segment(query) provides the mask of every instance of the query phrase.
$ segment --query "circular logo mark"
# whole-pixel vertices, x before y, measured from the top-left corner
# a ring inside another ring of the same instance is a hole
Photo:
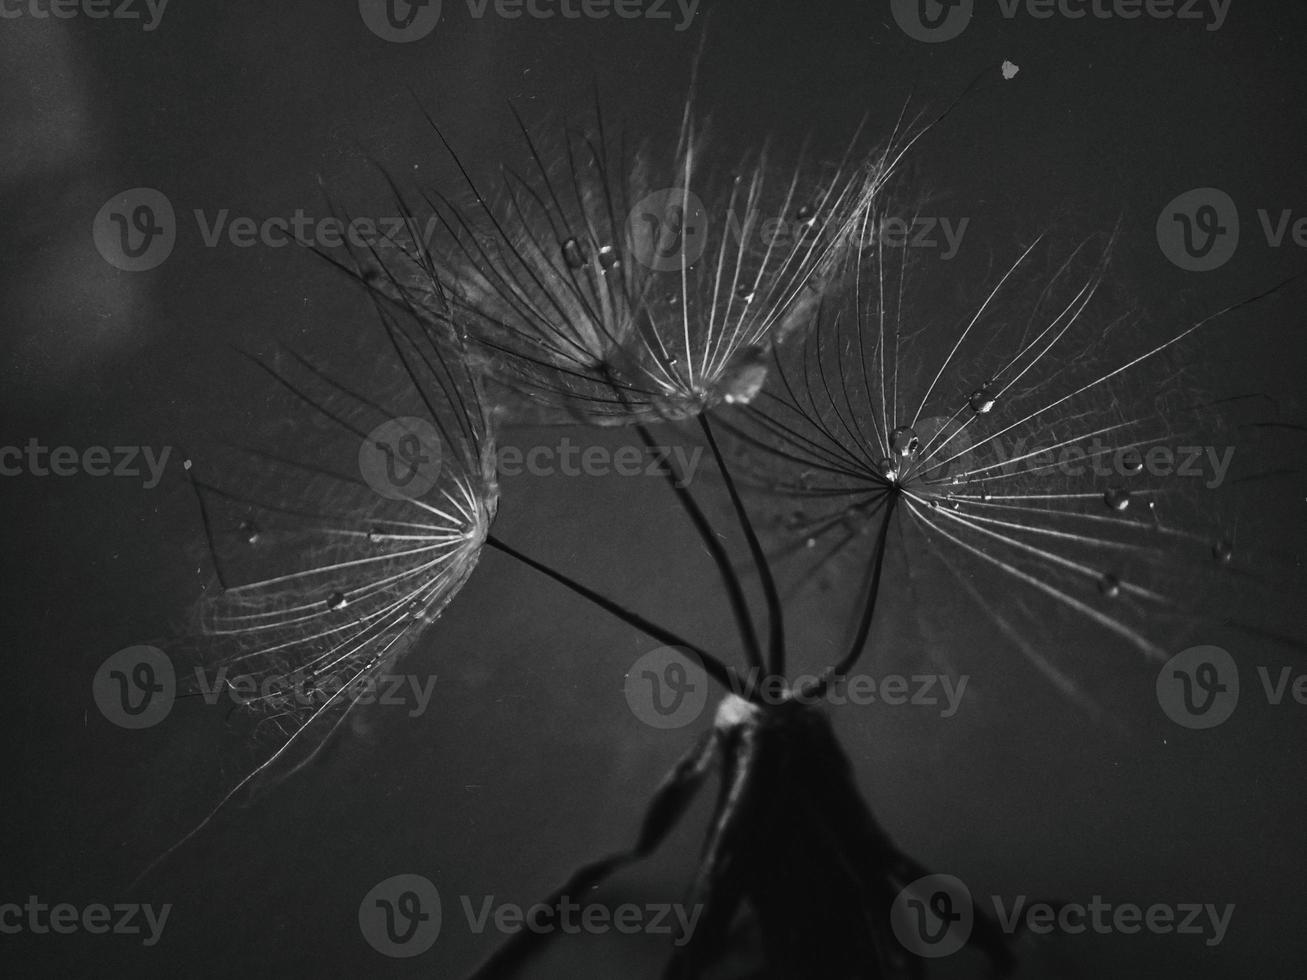
[[[693,265],[702,255],[707,245],[708,223],[706,209],[697,195],[685,188],[667,188],[649,193],[633,207],[627,217],[626,232],[629,252],[646,267],[658,272],[677,271]]]
[[[1191,729],[1213,728],[1228,719],[1237,706],[1239,694],[1239,678],[1237,666],[1231,655],[1222,648],[1212,645],[1199,645],[1182,651],[1171,658],[1162,666],[1156,681],[1156,692],[1159,704],[1168,717],[1178,724]]]
[[[1234,253],[1239,242],[1240,230],[1238,210],[1232,198],[1220,189],[1207,187],[1192,190],[1178,196],[1164,207],[1157,220],[1156,229],[1157,240],[1164,255],[1175,265],[1188,271],[1202,272],[1214,270],[1224,265]]]
[[[144,729],[157,724],[169,714],[176,696],[176,674],[171,660],[163,651],[151,646],[139,645],[123,649],[113,654],[102,663],[92,680],[92,695],[101,712],[110,722],[127,729]]]
[[[921,957],[934,958],[949,956],[962,948],[970,936],[974,921],[974,910],[969,890],[961,880],[954,876],[943,874],[933,874],[924,876],[909,884],[898,894],[891,908],[891,926],[896,937],[905,949]]]
[[[403,417],[385,422],[373,429],[360,447],[358,461],[361,474],[370,487],[383,497],[393,500],[414,500],[427,493],[436,483],[440,472],[443,444],[434,425],[423,418]]]
[[[359,906],[359,927],[366,941],[381,954],[395,958],[410,958],[426,952],[435,942],[441,930],[442,912],[440,897],[435,885],[426,877],[415,874],[400,874],[382,881],[369,891]]]
[[[646,653],[636,660],[626,675],[624,691],[630,709],[639,720],[656,729],[671,729],[683,727],[698,719],[707,702],[709,689],[708,678],[697,656],[690,651],[675,647],[660,647]]]
[[[114,267],[124,271],[141,272],[156,268],[168,258],[175,245],[177,228],[174,210],[168,198],[161,192],[152,188],[138,187],[124,192],[110,199],[100,208],[93,222],[93,240],[101,256]]]
[[[892,13],[900,28],[911,38],[928,43],[944,42],[957,37],[968,26],[973,14],[973,0],[891,0]]]
[[[423,39],[433,31],[440,17],[442,0],[358,0],[359,12],[365,24],[377,36],[384,40],[397,43],[410,43]]]

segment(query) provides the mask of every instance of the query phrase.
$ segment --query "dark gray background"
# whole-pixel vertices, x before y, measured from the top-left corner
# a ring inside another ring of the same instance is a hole
[[[136,642],[167,646],[206,577],[194,505],[176,464],[152,492],[129,480],[4,478],[5,663],[10,678],[1,900],[174,902],[162,943],[151,950],[126,937],[0,937],[0,955],[23,957],[36,975],[70,962],[98,975],[303,975],[314,972],[458,976],[495,944],[451,920],[433,951],[414,961],[384,961],[356,929],[357,902],[390,874],[425,873],[445,892],[447,918],[460,892],[530,903],[576,863],[630,840],[644,800],[690,734],[653,732],[632,717],[621,694],[623,673],[649,641],[493,554],[413,656],[440,676],[432,709],[418,720],[384,710],[369,716],[371,736],[344,738],[320,763],[250,808],[230,810],[131,893],[126,883],[218,800],[242,762],[219,712],[181,701],[164,724],[138,734],[110,726],[90,699],[90,679],[105,655]],[[586,112],[594,78],[609,112],[637,134],[675,121],[701,31],[640,22],[473,20],[453,1],[429,39],[402,47],[370,35],[352,3],[174,3],[153,34],[118,21],[0,21],[0,111],[7,131],[0,175],[4,443],[189,445],[258,423],[265,388],[229,345],[268,350],[274,338],[312,346],[366,316],[364,304],[295,250],[201,248],[190,209],[261,215],[322,210],[318,178],[358,212],[385,207],[385,192],[364,157],[427,180],[451,176],[407,89],[411,88],[477,164],[491,164],[514,137],[506,99],[538,118],[561,120]],[[720,141],[735,154],[769,131],[792,143],[808,130],[832,146],[863,111],[883,131],[905,103],[942,107],[982,68],[1010,58],[1023,68],[1015,84],[967,102],[923,144],[918,165],[950,214],[970,214],[981,249],[956,270],[980,274],[1017,239],[1064,220],[1079,233],[1124,222],[1116,269],[1160,330],[1302,271],[1307,255],[1257,242],[1254,208],[1307,210],[1302,178],[1305,12],[1299,5],[1235,2],[1221,31],[1192,22],[1007,19],[983,1],[962,37],[936,46],[906,38],[881,2],[716,6],[704,67]],[[1124,732],[1096,725],[988,639],[955,658],[984,684],[984,698],[949,720],[892,711],[844,712],[837,720],[881,820],[923,862],[1002,895],[1236,904],[1232,932],[1213,950],[1194,937],[1080,936],[1031,954],[1030,976],[1297,976],[1303,969],[1302,707],[1253,705],[1214,733],[1185,733],[1157,712],[1150,668],[1119,652],[1079,657],[1094,693],[1130,723]],[[657,481],[516,480],[507,482],[499,532],[696,638],[728,638],[729,624],[693,535]],[[1202,352],[1238,388],[1271,392],[1291,415],[1303,365],[1301,291],[1265,307]],[[91,245],[90,220],[109,195],[140,184],[164,190],[184,220],[176,252],[159,270],[134,276],[108,268]],[[1152,233],[1158,210],[1177,193],[1210,183],[1230,192],[1243,212],[1244,245],[1214,274],[1182,273],[1160,254]],[[569,941],[538,976],[656,976],[663,949],[658,938]],[[704,819],[700,809],[664,859],[625,879],[613,893],[639,902],[679,899]],[[877,629],[878,669],[909,671],[931,658],[910,623],[920,612],[897,607]],[[1301,536],[1301,482],[1281,485],[1270,516]],[[843,632],[805,607],[805,640],[818,659]],[[1285,652],[1239,651],[1281,664]]]

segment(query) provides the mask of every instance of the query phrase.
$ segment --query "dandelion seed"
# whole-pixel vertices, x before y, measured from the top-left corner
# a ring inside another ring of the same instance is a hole
[[[777,547],[777,556],[813,555],[791,573],[800,585],[828,562],[865,562],[865,539],[848,528],[846,515],[861,512],[864,528],[882,527],[876,516],[901,499],[902,518],[891,527],[914,576],[936,568],[942,589],[969,595],[983,619],[1065,694],[1097,712],[1070,669],[1028,640],[1067,616],[1153,659],[1164,659],[1176,636],[1202,620],[1230,619],[1235,588],[1206,578],[1198,549],[1210,550],[1223,565],[1227,549],[1212,548],[1207,490],[1177,477],[1141,476],[1143,450],[1199,441],[1183,428],[1221,421],[1180,390],[1172,400],[1190,407],[1168,411],[1158,392],[1173,390],[1167,354],[1198,327],[1194,324],[1159,344],[1125,343],[1129,332],[1088,312],[1101,285],[1107,247],[1096,258],[1087,242],[1072,250],[1045,280],[1028,275],[1038,242],[1015,259],[952,330],[934,334],[912,319],[919,292],[906,258],[877,247],[810,335],[781,353],[776,370],[755,403],[729,415],[735,441],[750,452],[751,483],[781,504],[800,498],[812,512],[800,533],[827,546],[818,549]],[[976,390],[958,378],[980,365],[990,380]],[[1161,524],[1153,497],[1171,502],[1175,521]],[[819,478],[800,483],[793,475],[798,468]],[[1143,497],[1144,514],[1133,516],[1130,503]],[[1014,594],[1038,600],[1016,604]]]
[[[423,201],[437,222],[438,236],[429,246],[405,241],[377,251],[369,286],[391,301],[452,323],[477,351],[507,420],[620,424],[689,418],[719,403],[748,403],[762,386],[772,349],[809,322],[820,300],[839,279],[866,210],[919,132],[868,157],[858,151],[860,132],[856,130],[839,160],[828,166],[813,163],[805,152],[786,177],[779,178],[770,148],[750,157],[726,179],[719,178],[688,103],[669,159],[648,148],[631,155],[622,136],[609,132],[598,109],[589,132],[569,132],[561,141],[533,132],[518,118],[529,163],[523,171],[505,168],[496,180],[474,179],[438,128],[436,133],[457,164],[474,204],[461,205],[454,194],[426,192]]]
[[[210,661],[218,672],[248,677],[260,693],[246,702],[257,731],[272,735],[268,755],[231,793],[282,777],[311,758],[377,676],[393,668],[462,587],[475,566],[497,509],[498,491],[489,418],[478,382],[461,358],[457,339],[437,325],[383,309],[369,358],[356,360],[348,385],[302,355],[282,353],[272,365],[257,361],[285,401],[273,417],[301,420],[292,452],[277,449],[217,450],[192,472],[222,588],[205,598],[200,613]],[[229,537],[247,547],[228,547]],[[255,515],[234,520],[232,512]]]

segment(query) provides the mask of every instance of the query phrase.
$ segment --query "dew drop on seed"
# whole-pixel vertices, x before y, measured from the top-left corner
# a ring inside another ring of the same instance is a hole
[[[256,545],[260,539],[261,531],[255,522],[247,519],[241,522],[239,526],[240,533],[244,536],[249,545]]]
[[[587,260],[588,256],[586,246],[575,238],[570,238],[562,243],[562,252],[564,260],[569,267],[575,269],[581,268]]]
[[[890,447],[893,454],[905,459],[915,459],[921,448],[920,440],[913,428],[906,426],[901,426],[894,429],[890,434]]]
[[[991,380],[971,393],[969,397],[969,405],[972,411],[978,414],[988,414],[994,407],[997,396],[994,384]]]
[[[761,347],[749,347],[741,351],[733,361],[732,365],[724,372],[721,385],[722,397],[727,404],[748,404],[755,398],[765,383],[769,366],[766,352]]]
[[[336,611],[344,608],[347,604],[347,599],[343,593],[338,591],[329,596],[326,603],[329,610]]]
[[[754,298],[754,290],[748,286],[739,286],[735,292],[735,296],[746,304],[752,302]]]
[[[988,502],[992,500],[992,495],[990,491],[986,489],[981,491],[981,500],[984,502]]]
[[[1216,541],[1212,547],[1212,555],[1215,560],[1221,563],[1227,563],[1231,560],[1233,552],[1233,547],[1231,543],[1228,539],[1223,538]]]
[[[815,222],[816,214],[815,209],[808,205],[804,205],[799,207],[796,213],[796,220],[802,225],[809,228]]]
[[[620,256],[615,247],[611,245],[603,245],[598,252],[598,260],[600,265],[603,270],[608,271],[617,267],[620,263]]]
[[[1124,488],[1116,487],[1108,489],[1104,494],[1103,499],[1106,506],[1110,509],[1117,511],[1125,511],[1129,505],[1130,499],[1130,491]]]
[[[1143,460],[1141,455],[1137,449],[1130,448],[1123,451],[1120,456],[1121,467],[1124,473],[1128,475],[1136,475],[1142,471],[1143,467]]]
[[[1120,592],[1120,582],[1118,577],[1114,574],[1109,572],[1105,572],[1098,578],[1098,587],[1101,594],[1108,598],[1114,598],[1118,596]]]
[[[897,479],[898,475],[897,465],[894,459],[887,457],[883,457],[879,463],[879,470],[881,475],[886,479],[892,481]]]
[[[367,536],[369,543],[375,544],[380,543],[383,537],[381,530],[378,527],[374,526],[369,529]]]

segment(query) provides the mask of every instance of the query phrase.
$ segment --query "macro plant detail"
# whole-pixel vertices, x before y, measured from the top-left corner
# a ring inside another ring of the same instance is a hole
[[[351,682],[392,668],[440,616],[489,549],[522,563],[659,643],[684,649],[724,691],[712,725],[656,788],[633,848],[582,866],[544,904],[577,899],[663,843],[715,772],[720,782],[690,900],[705,913],[667,963],[666,977],[744,976],[923,977],[926,962],[900,941],[893,921],[905,891],[931,874],[881,827],[820,702],[876,648],[877,609],[909,602],[923,579],[974,602],[975,615],[1069,698],[1096,715],[1099,705],[1078,685],[1075,667],[1049,655],[1061,630],[1094,630],[1132,653],[1158,661],[1197,618],[1265,627],[1240,601],[1269,585],[1239,555],[1219,513],[1189,487],[1143,472],[1152,446],[1240,439],[1239,402],[1198,394],[1172,360],[1187,341],[1279,291],[1279,286],[1140,344],[1127,315],[1099,313],[1113,242],[1083,242],[1059,254],[1041,237],[1021,248],[966,312],[926,310],[930,270],[870,233],[889,215],[900,160],[923,131],[867,151],[856,136],[833,167],[802,163],[778,182],[765,150],[732,171],[717,167],[687,108],[672,161],[659,169],[605,126],[598,109],[589,130],[567,131],[551,150],[519,119],[530,170],[503,169],[492,192],[431,123],[466,185],[455,192],[391,190],[410,230],[433,214],[441,232],[433,243],[390,238],[336,263],[374,302],[378,326],[351,339],[352,369],[340,375],[293,351],[259,363],[294,409],[282,415],[297,447],[196,462],[193,480],[221,588],[205,601],[203,628],[214,658],[247,676],[303,674],[324,694],[306,707],[273,698],[248,704],[275,747],[219,804],[303,765],[352,712]],[[733,525],[721,529],[669,459],[663,475],[717,571],[740,650],[709,649],[492,533],[499,502],[495,432],[516,424],[630,426],[652,450],[654,428],[708,449]],[[793,668],[805,638],[790,620],[782,573],[803,585],[838,566],[850,629],[842,655],[800,683]],[[997,974],[1015,968],[1014,938],[976,906],[967,940]],[[474,975],[494,978],[525,970],[550,937],[523,931],[502,945]],[[769,214],[797,234],[756,238]]]

